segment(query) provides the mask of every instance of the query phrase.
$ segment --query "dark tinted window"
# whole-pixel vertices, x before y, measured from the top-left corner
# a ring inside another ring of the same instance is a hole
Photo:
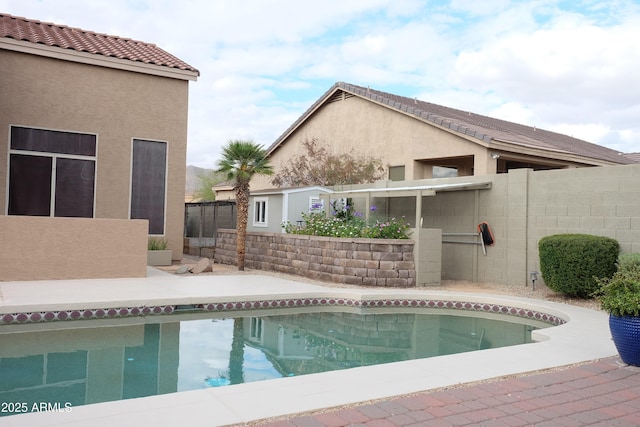
[[[11,149],[64,154],[94,156],[96,155],[96,136],[87,134],[26,128],[13,126],[11,129]]]
[[[56,161],[55,217],[93,217],[94,192],[95,170],[95,162],[91,160],[59,158]]]
[[[164,234],[165,194],[167,144],[163,142],[140,140],[134,140],[133,145],[131,202],[131,219],[149,219],[149,234]]]
[[[53,159],[49,157],[11,154],[10,159],[9,193],[8,214],[13,215],[50,216],[52,163]]]

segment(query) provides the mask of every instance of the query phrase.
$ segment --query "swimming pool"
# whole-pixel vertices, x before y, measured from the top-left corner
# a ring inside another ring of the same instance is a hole
[[[392,304],[387,308],[320,311],[277,309],[266,315],[260,310],[236,312],[234,317],[226,317],[231,313],[193,313],[164,316],[123,319],[119,322],[87,321],[40,323],[14,332],[10,326],[0,329],[0,400],[5,407],[0,409],[0,417],[18,413],[20,408],[5,406],[18,401],[23,409],[45,404],[49,407],[60,408],[216,387],[333,371],[529,343],[532,330],[549,325],[543,322],[504,315],[473,313],[469,316],[444,314],[439,309],[397,308]]]
[[[609,333],[606,314],[568,305],[523,298],[472,293],[456,293],[423,289],[374,289],[332,288],[262,275],[248,274],[192,277],[156,276],[145,279],[0,283],[0,312],[3,319],[8,315],[16,322],[9,325],[13,330],[52,325],[18,323],[29,318],[30,313],[64,313],[71,315],[124,307],[120,316],[134,309],[196,305],[214,308],[220,305],[264,304],[270,301],[284,304],[325,299],[378,307],[418,305],[422,311],[432,304],[444,310],[489,313],[507,311],[526,318],[559,319],[558,326],[532,331],[536,344],[514,346],[335,371],[240,384],[232,387],[219,387],[75,407],[71,411],[23,414],[0,419],[0,426],[91,425],[95,427],[149,423],[158,425],[181,424],[187,415],[191,426],[242,424],[254,420],[389,397],[507,375],[511,375],[607,357],[617,354]],[[139,322],[137,317],[103,318],[101,322]],[[69,322],[52,322],[60,326]]]

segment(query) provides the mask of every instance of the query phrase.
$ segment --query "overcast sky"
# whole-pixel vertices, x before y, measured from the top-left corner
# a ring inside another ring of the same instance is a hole
[[[154,43],[198,69],[201,74],[197,82],[191,82],[187,164],[214,168],[223,146],[229,139],[251,139],[266,147],[274,142],[302,113],[338,80],[421,100],[564,133],[623,152],[640,152],[640,2],[636,0],[543,0],[521,1],[493,0],[321,0],[0,0],[0,12]]]

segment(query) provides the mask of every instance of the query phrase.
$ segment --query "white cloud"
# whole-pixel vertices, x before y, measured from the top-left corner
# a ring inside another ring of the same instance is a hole
[[[553,130],[565,129],[577,136],[624,151],[640,151],[640,88],[636,77],[640,64],[640,45],[636,32],[640,25],[640,6],[633,0],[563,2],[551,0],[512,2],[506,0],[431,2],[416,0],[329,0],[321,2],[242,0],[187,0],[180,2],[165,0],[90,0],[0,0],[0,11],[155,43],[200,70],[201,76],[190,88],[188,163],[206,167],[214,166],[223,144],[229,139],[249,138],[268,146],[336,81],[344,81],[423,100]]]

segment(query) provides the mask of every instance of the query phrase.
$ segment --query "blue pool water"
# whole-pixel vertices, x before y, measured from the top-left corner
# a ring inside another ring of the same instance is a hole
[[[176,321],[180,316],[166,316],[116,323],[93,321],[61,322],[16,328],[11,325],[0,328],[0,417],[30,411],[41,405],[58,408],[125,399],[301,375],[527,343],[531,343],[531,331],[541,325],[520,319],[455,316],[438,314],[321,312],[259,316],[255,313],[233,318],[203,318]]]

